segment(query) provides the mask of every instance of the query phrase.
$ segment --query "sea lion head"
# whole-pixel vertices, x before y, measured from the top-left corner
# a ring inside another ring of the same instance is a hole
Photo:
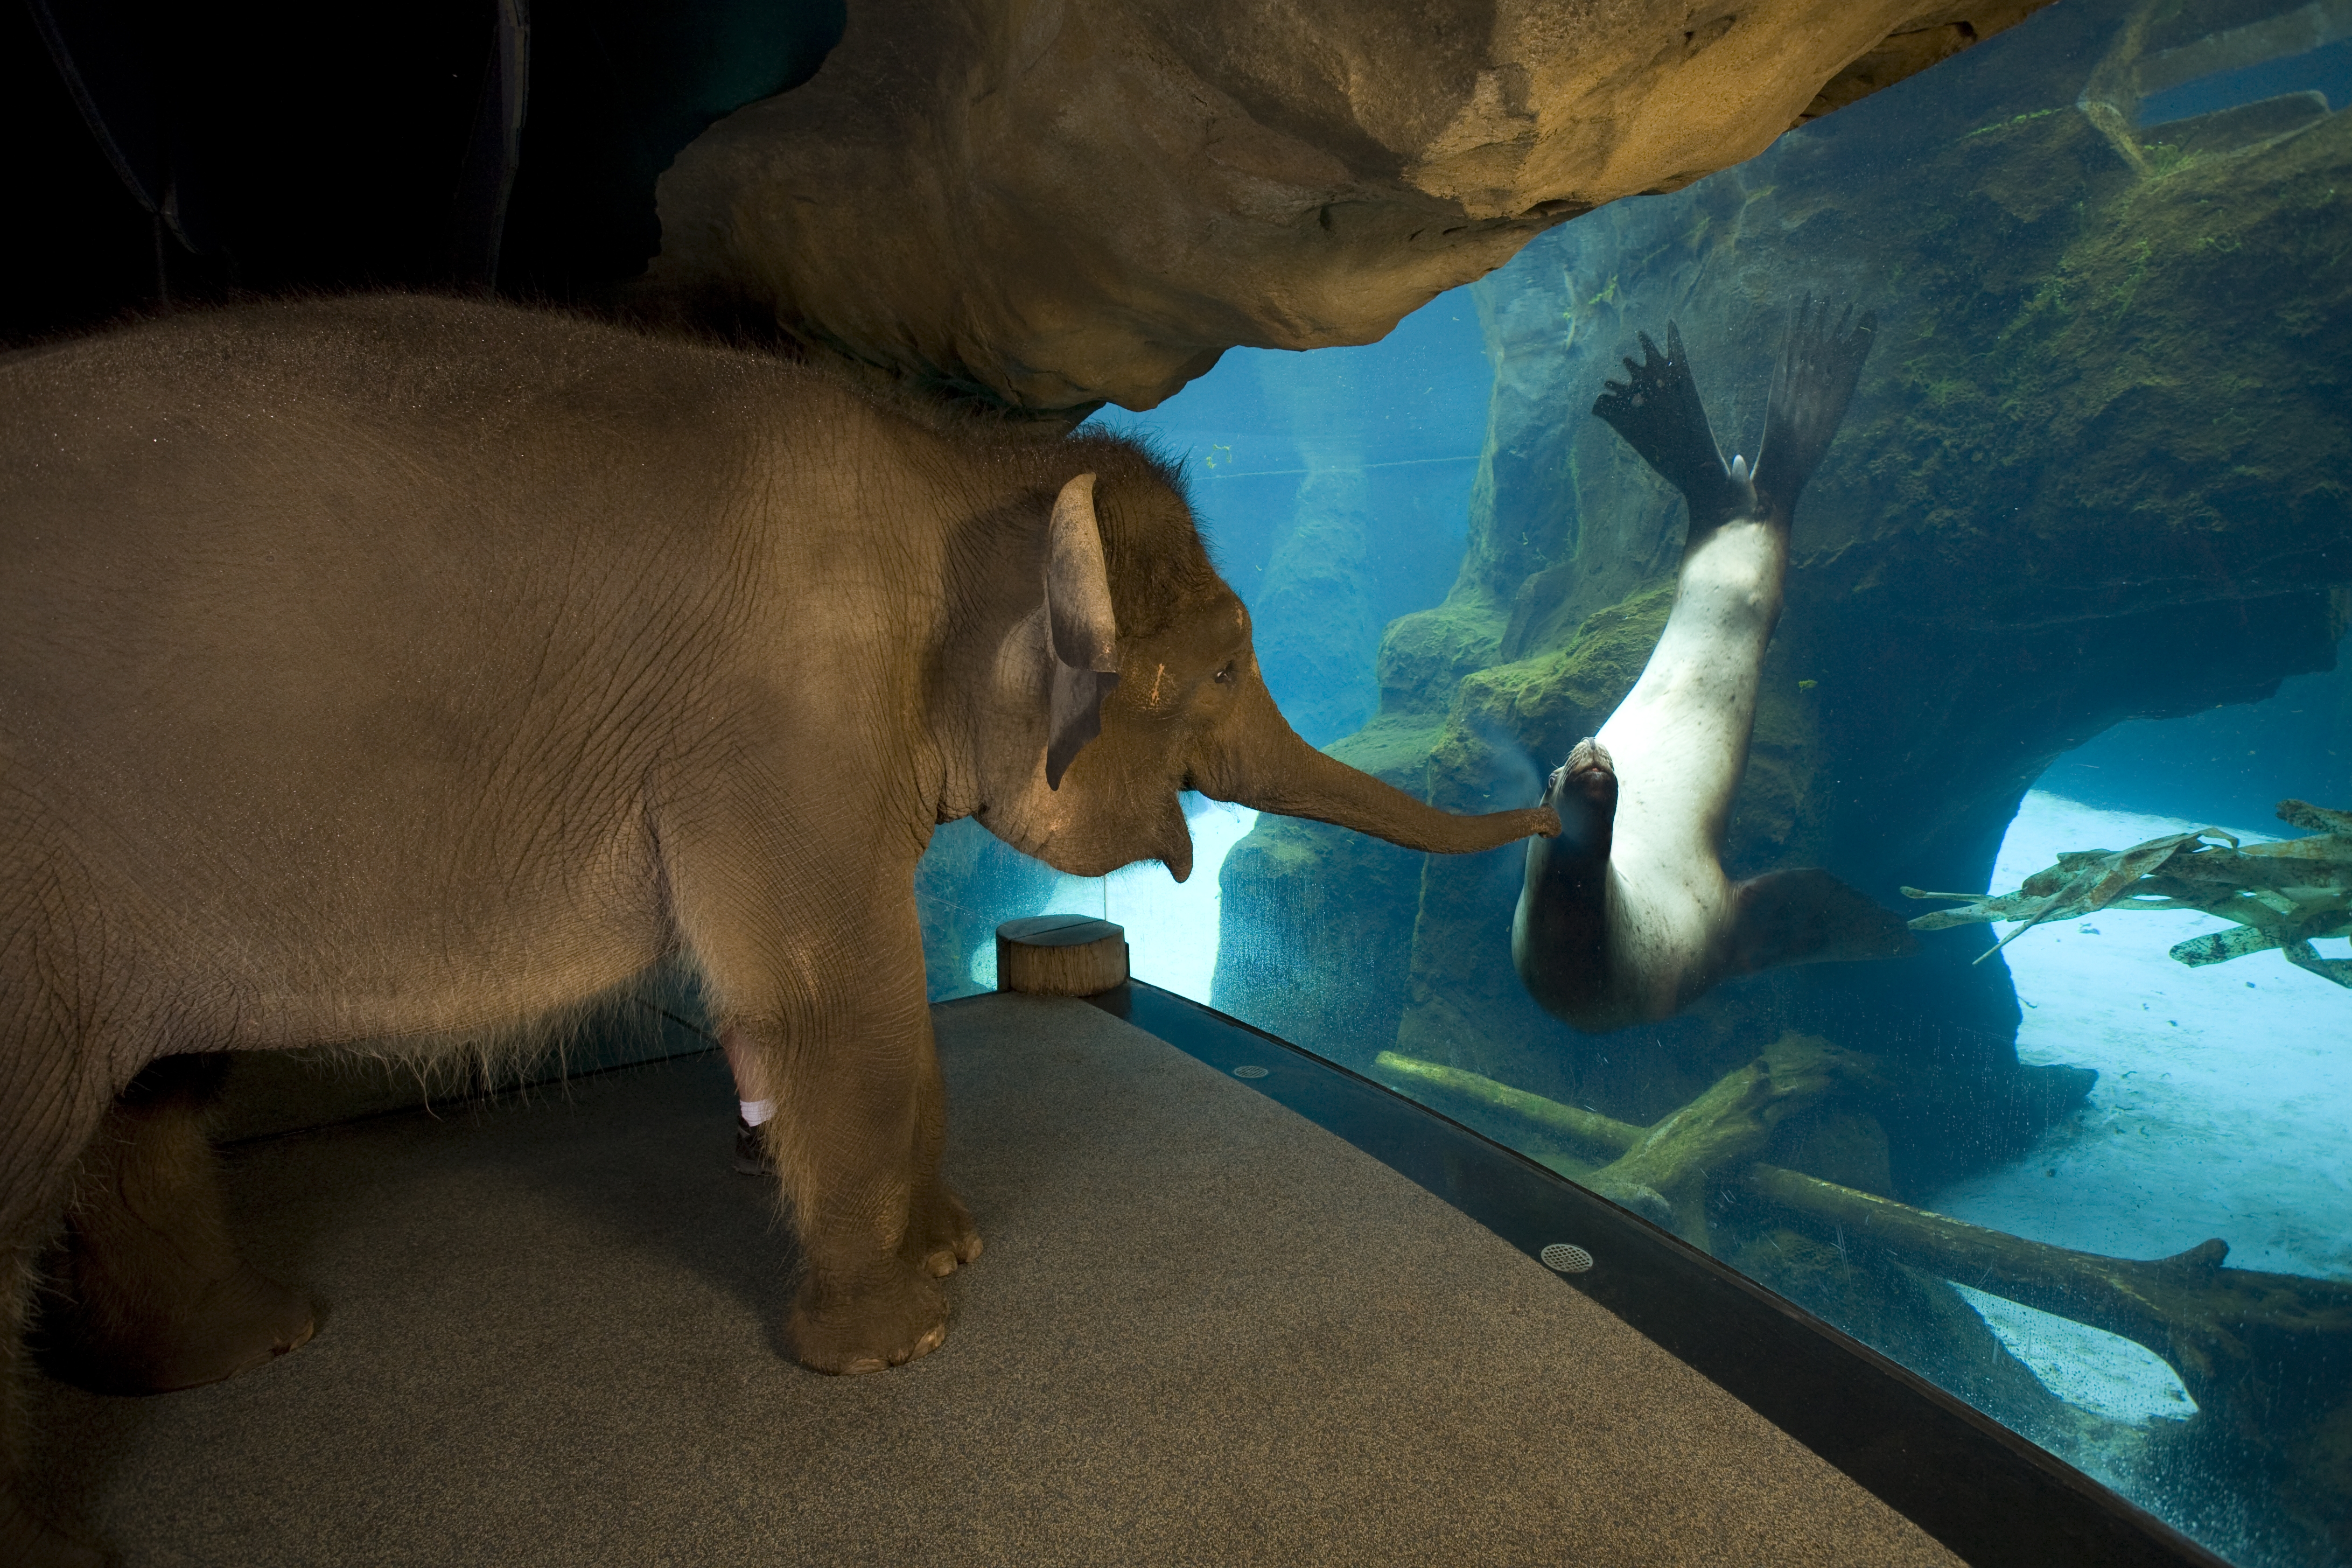
[[[1618,798],[1618,782],[1611,754],[1592,736],[1578,742],[1565,763],[1549,776],[1543,803],[1555,808],[1562,825],[1555,853],[1594,865],[1606,863]]]

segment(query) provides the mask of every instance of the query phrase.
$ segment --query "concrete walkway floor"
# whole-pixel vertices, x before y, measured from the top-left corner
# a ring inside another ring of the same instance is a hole
[[[953,1281],[954,1321],[945,1348],[911,1367],[851,1380],[807,1373],[779,1352],[785,1244],[763,1184],[730,1170],[732,1090],[715,1056],[628,1068],[493,1106],[380,1117],[246,1145],[233,1152],[232,1194],[255,1260],[330,1304],[320,1335],[300,1352],[232,1384],[149,1400],[110,1399],[41,1384],[39,1473],[62,1506],[100,1525],[128,1564],[1949,1564],[1958,1560],[1768,1423],[1439,1199],[1234,1080],[1085,1004],[992,995],[937,1011],[952,1117],[949,1173],[981,1221],[988,1252]]]

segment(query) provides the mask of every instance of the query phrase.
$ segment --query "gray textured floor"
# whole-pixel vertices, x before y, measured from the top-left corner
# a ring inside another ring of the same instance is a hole
[[[109,1400],[44,1385],[45,1470],[135,1563],[1102,1563],[1930,1564],[1958,1561],[1768,1424],[1438,1200],[1238,1083],[1084,1005],[992,996],[938,1015],[955,1127],[949,1170],[980,1216],[989,1252],[957,1279],[948,1345],[914,1367],[849,1381],[811,1375],[779,1358],[780,1245],[760,1184],[728,1168],[730,1092],[718,1061],[697,1058],[575,1082],[569,1097],[446,1118],[397,1115],[247,1147],[233,1185],[257,1258],[331,1303],[314,1344],[239,1382],[155,1400]]]

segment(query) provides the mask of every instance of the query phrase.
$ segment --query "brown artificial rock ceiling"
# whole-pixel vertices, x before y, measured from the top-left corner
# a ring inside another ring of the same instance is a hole
[[[1868,95],[2023,18],[2045,0],[1764,0],[1734,8],[1682,0],[852,0],[845,37],[814,80],[722,119],[683,152],[658,188],[664,245],[644,285],[650,309],[828,352],[925,386],[1067,419],[1104,400],[1150,409],[1237,345],[1299,349],[1375,341],[1430,297],[1492,271],[1538,232],[1620,196],[1673,189],[1757,153],[1790,126]]]

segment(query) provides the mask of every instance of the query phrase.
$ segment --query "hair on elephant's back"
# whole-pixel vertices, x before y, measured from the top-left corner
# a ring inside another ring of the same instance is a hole
[[[824,394],[822,375],[784,360],[684,335],[670,335],[554,309],[415,292],[377,291],[274,299],[171,313],[21,352],[0,361],[0,402],[51,403],[86,388],[179,410],[280,412],[308,405],[421,424],[469,427],[478,437],[491,437],[502,426],[565,408],[624,421],[640,434],[699,429],[719,409]]]

